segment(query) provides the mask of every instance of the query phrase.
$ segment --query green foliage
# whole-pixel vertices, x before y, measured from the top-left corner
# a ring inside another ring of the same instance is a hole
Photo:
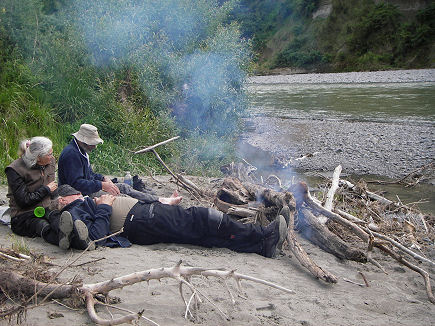
[[[393,5],[401,1],[347,0],[331,0],[332,10],[327,18],[313,18],[313,14],[320,6],[327,3],[314,0],[242,0],[240,7],[233,12],[233,19],[240,20],[243,35],[252,39],[256,55],[257,69],[264,73],[270,68],[293,67],[331,71],[370,70],[375,69],[431,67],[431,49],[435,35],[434,26],[435,4],[431,3],[420,12],[404,11]]]
[[[3,152],[1,159],[4,167],[16,156],[15,152],[21,138],[39,135],[50,137],[55,145],[55,155],[59,153],[82,123],[90,123],[97,126],[105,142],[95,154],[95,162],[99,172],[108,173],[128,170],[138,173],[150,165],[153,170],[161,171],[158,163],[148,155],[132,156],[131,150],[150,145],[171,137],[183,130],[183,135],[188,137],[191,133],[186,129],[199,130],[204,134],[220,135],[233,131],[246,104],[242,85],[250,66],[249,42],[241,39],[237,23],[228,23],[227,17],[237,3],[232,0],[221,3],[208,0],[172,0],[163,2],[155,0],[128,1],[124,0],[67,1],[63,0],[4,0],[0,5],[0,101],[4,127],[1,131]],[[177,103],[185,103],[194,96],[202,102],[200,109],[188,108],[188,113],[176,120],[180,125],[175,124],[173,109]],[[176,144],[163,146],[161,156],[166,158],[181,152]],[[189,85],[189,93],[183,92],[184,84]],[[189,138],[182,141],[188,147]]]
[[[319,32],[319,51],[329,53],[331,57],[331,69],[337,71],[386,69],[395,68],[418,68],[431,66],[428,60],[430,52],[430,45],[433,40],[434,31],[429,22],[433,21],[429,18],[434,12],[434,4],[430,5],[415,15],[404,16],[397,7],[390,3],[381,2],[377,3],[371,0],[353,1],[333,0],[333,12],[326,20]]]
[[[314,50],[304,51],[306,50],[295,50],[290,47],[284,51],[279,53],[277,57],[273,63],[272,68],[285,67],[308,67],[313,65],[318,64],[324,63],[328,61],[327,57],[323,55],[320,51]]]
[[[396,6],[389,4],[381,3],[377,5],[365,15],[362,15],[360,22],[356,23],[348,42],[349,47],[351,51],[357,54],[362,55],[371,49],[381,48],[384,49],[392,49],[397,41],[396,38],[396,32],[400,25],[400,21],[401,16]]]
[[[14,234],[10,234],[9,237],[10,237],[11,245],[11,249],[16,252],[27,255],[31,255],[31,251],[27,242],[24,237],[20,237]]]
[[[242,0],[239,6],[236,7],[232,13],[232,19],[240,22],[243,37],[252,38],[254,51],[261,51],[265,46],[267,42],[279,28],[279,24],[293,13],[293,7],[288,4],[292,1],[285,0],[271,1],[272,0],[262,1],[254,1]]]
[[[295,0],[293,5],[297,13],[304,17],[309,18],[312,14],[317,8],[319,3],[319,0]]]
[[[0,137],[1,141],[0,154],[0,161],[3,167],[7,166],[11,161],[17,157],[18,144],[21,140],[40,135],[45,135],[55,141],[59,140],[59,136],[57,132],[55,116],[52,110],[43,103],[43,96],[38,86],[38,81],[28,68],[28,66],[17,56],[13,46],[4,32],[0,27],[0,38],[2,41],[0,48],[0,112],[1,120]],[[54,146],[54,152],[59,154],[60,146]],[[3,168],[0,175],[4,175]]]
[[[169,162],[170,166],[178,166],[183,168],[183,170],[175,172],[184,172],[191,175],[208,176],[221,176],[222,174],[218,168],[224,164],[235,160],[235,155],[234,151],[235,145],[235,136],[218,136],[212,133],[208,133],[206,134],[196,134],[189,138],[177,142],[178,151],[179,155],[173,157]]]

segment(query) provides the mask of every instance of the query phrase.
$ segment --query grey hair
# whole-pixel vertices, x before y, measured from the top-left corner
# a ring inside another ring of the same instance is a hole
[[[30,168],[36,165],[38,158],[48,154],[52,147],[52,141],[48,138],[39,136],[31,138],[30,143],[22,157],[24,162],[28,168]]]
[[[19,145],[18,151],[17,153],[19,157],[22,157],[24,154],[27,148],[30,144],[30,139],[26,139],[22,141],[21,141]]]

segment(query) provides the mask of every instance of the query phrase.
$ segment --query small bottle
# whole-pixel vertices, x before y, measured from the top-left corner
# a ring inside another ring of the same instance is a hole
[[[45,215],[45,208],[40,206],[39,206],[34,209],[34,215],[37,217],[44,217]]]
[[[131,186],[132,184],[132,177],[129,171],[127,171],[125,176],[124,179],[124,183],[125,183]]]

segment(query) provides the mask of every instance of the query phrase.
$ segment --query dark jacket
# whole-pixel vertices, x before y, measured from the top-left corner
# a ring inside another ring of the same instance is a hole
[[[89,197],[85,197],[84,200],[78,199],[64,207],[61,211],[66,211],[70,212],[74,220],[79,219],[85,223],[89,232],[89,238],[92,240],[97,240],[109,235],[110,233],[110,216],[112,212],[112,207],[105,204],[96,205],[94,201]],[[128,247],[132,245],[127,239],[120,236],[113,236],[105,240],[98,242],[97,245],[112,247]]]
[[[11,209],[11,216],[13,217],[23,213],[33,211],[35,207],[40,206],[47,208],[50,202],[50,190],[46,185],[55,180],[55,161],[53,157],[49,165],[45,166],[36,165],[29,169],[21,158],[11,163],[5,170],[8,182],[8,191],[9,205]]]
[[[94,173],[90,164],[87,153],[80,149],[74,138],[63,150],[58,161],[58,180],[59,186],[63,184],[68,184],[78,190],[84,195],[88,195],[102,190],[102,181],[104,176],[100,174]]]

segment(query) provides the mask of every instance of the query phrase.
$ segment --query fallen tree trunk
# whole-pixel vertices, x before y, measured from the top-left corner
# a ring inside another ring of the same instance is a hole
[[[313,243],[317,245],[325,251],[330,253],[341,259],[353,260],[360,262],[367,262],[367,258],[364,252],[352,248],[345,242],[343,240],[333,233],[314,216],[312,212],[305,208],[298,210],[299,219],[298,219],[297,230],[306,238]]]

